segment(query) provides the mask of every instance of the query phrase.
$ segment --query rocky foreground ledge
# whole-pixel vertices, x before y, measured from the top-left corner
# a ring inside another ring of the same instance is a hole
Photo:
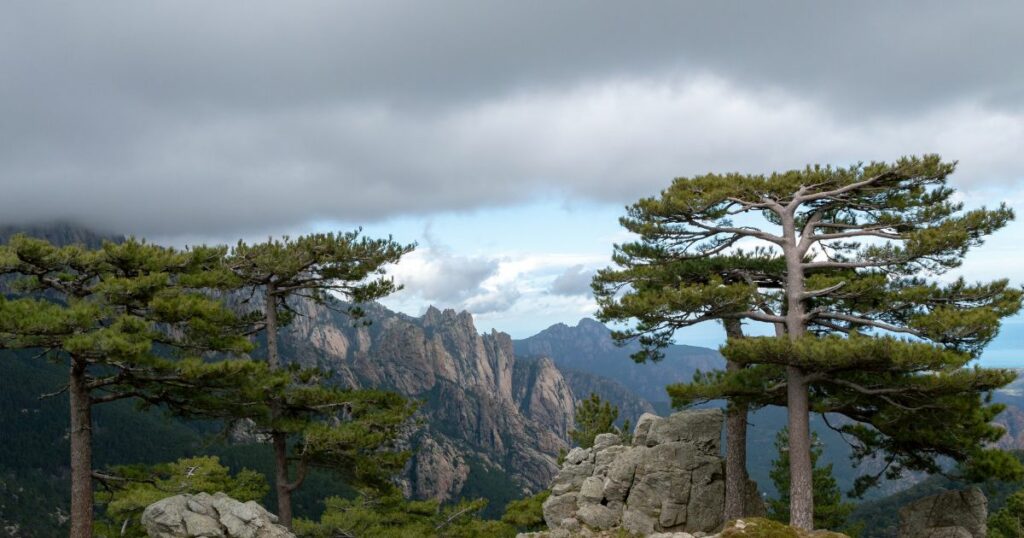
[[[722,529],[725,491],[724,462],[720,454],[724,416],[720,409],[682,411],[665,418],[645,413],[638,421],[631,443],[625,445],[620,436],[613,434],[598,435],[592,448],[576,448],[569,452],[563,465],[553,482],[550,496],[543,506],[544,519],[550,530],[572,533],[621,530],[628,534],[646,536],[656,533],[712,533]],[[751,513],[764,514],[764,508],[755,488],[751,488]],[[560,532],[551,536],[567,534]]]

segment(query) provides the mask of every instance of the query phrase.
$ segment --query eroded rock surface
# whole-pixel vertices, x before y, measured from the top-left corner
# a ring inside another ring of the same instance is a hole
[[[591,449],[576,448],[569,452],[552,485],[552,495],[544,504],[544,518],[552,534],[581,529],[595,531],[620,528],[632,533],[646,536],[658,532],[714,532],[722,527],[725,488],[723,459],[719,456],[723,416],[720,409],[680,412],[664,418],[646,413],[638,420],[632,444],[627,446],[614,434],[600,434]]]
[[[984,538],[987,533],[987,500],[981,490],[975,487],[957,491],[948,491],[918,500],[900,509],[900,523],[898,537],[903,538]]]
[[[558,469],[554,455],[567,446],[568,432],[573,426],[575,395],[554,363],[549,358],[519,358],[514,355],[511,336],[494,331],[480,335],[469,313],[429,308],[422,317],[416,318],[392,312],[379,305],[365,305],[366,317],[373,324],[355,326],[347,316],[337,311],[346,308],[344,303],[322,305],[297,300],[293,306],[300,314],[282,334],[282,344],[290,347],[289,357],[300,365],[330,370],[344,386],[388,389],[423,402],[418,414],[425,422],[408,440],[408,449],[414,453],[400,479],[403,492],[410,497],[443,501],[458,498],[470,478],[471,463],[505,476],[526,490],[534,491],[547,486]]]
[[[296,538],[284,527],[277,524],[278,518],[253,501],[243,503],[222,493],[211,494],[201,493],[194,495],[184,494],[166,498],[150,505],[144,510],[141,520],[150,538]]]

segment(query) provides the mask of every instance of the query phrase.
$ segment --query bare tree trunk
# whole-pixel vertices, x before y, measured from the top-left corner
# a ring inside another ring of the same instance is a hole
[[[279,523],[290,529],[292,524],[292,511],[291,494],[292,490],[289,485],[289,469],[287,439],[287,433],[274,431],[271,435],[275,459],[275,489],[277,496]],[[281,367],[278,348],[277,298],[273,282],[266,286],[266,304],[265,309],[268,362],[270,369],[275,370]],[[271,408],[275,418],[278,412],[274,404]]]
[[[746,509],[746,501],[747,485],[749,478],[746,465],[748,404],[743,403],[729,402],[726,413],[726,480],[725,517],[727,521],[747,516]],[[723,319],[728,338],[742,338],[743,334],[740,319]],[[733,372],[742,369],[740,365],[732,361],[727,361],[727,371]]]
[[[798,367],[787,367],[788,386],[787,399],[788,412],[790,475],[790,526],[809,530],[813,529],[813,467],[810,455],[809,402],[808,389],[804,374]]]
[[[278,515],[280,524],[290,529],[292,524],[292,509],[291,494],[293,489],[289,483],[289,464],[287,456],[287,434],[276,432],[272,434],[275,457],[275,486],[278,502]]]
[[[92,534],[94,503],[92,485],[92,454],[91,405],[89,392],[86,386],[86,364],[83,360],[72,357],[69,382],[70,426],[71,503],[70,508],[70,538],[91,538]]]
[[[787,370],[787,395],[790,471],[790,525],[805,530],[813,530],[813,468],[810,455],[809,404],[809,392],[805,374],[800,368],[789,366]],[[786,328],[790,339],[795,341],[805,333],[804,277],[802,263],[803,254],[800,249],[796,235],[796,225],[792,212],[781,215],[785,241],[783,249],[787,269],[786,300]]]

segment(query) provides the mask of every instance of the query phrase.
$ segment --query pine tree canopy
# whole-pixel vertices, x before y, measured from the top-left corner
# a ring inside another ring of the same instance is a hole
[[[575,408],[575,428],[569,432],[569,436],[576,445],[582,448],[589,448],[593,446],[597,435],[605,433],[622,433],[614,425],[619,413],[618,408],[609,402],[604,400],[597,393],[591,393],[588,398],[581,401]],[[625,427],[628,428],[628,421]]]
[[[195,389],[228,388],[259,368],[239,362],[202,360],[210,352],[238,356],[252,349],[248,340],[232,331],[239,325],[235,315],[203,290],[211,278],[210,271],[223,250],[203,248],[183,252],[130,239],[122,244],[106,243],[100,250],[90,251],[77,246],[55,247],[42,240],[16,236],[0,249],[0,274],[8,275],[12,296],[0,297],[0,348],[36,348],[56,359],[69,356],[80,357],[87,370],[93,404],[133,397],[151,404],[190,408]]]
[[[988,422],[999,409],[984,402],[983,394],[1010,382],[1012,373],[967,366],[999,332],[1001,320],[1020,311],[1023,293],[1005,280],[971,283],[963,279],[941,283],[934,278],[960,265],[967,252],[1014,218],[1008,206],[965,210],[946,181],[956,166],[932,154],[885,163],[860,164],[844,168],[818,166],[767,175],[713,174],[677,179],[657,197],[640,199],[619,222],[639,239],[615,246],[614,267],[597,273],[593,285],[603,321],[629,321],[633,325],[616,333],[617,340],[637,339],[643,348],[634,360],[658,359],[676,329],[709,320],[769,323],[775,328],[776,338],[731,338],[722,351],[731,365],[747,366],[724,373],[698,373],[693,384],[669,388],[675,405],[722,398],[751,405],[780,404],[791,406],[790,424],[801,447],[809,446],[805,420],[794,419],[792,408],[841,413],[865,427],[852,431],[863,448],[891,450],[888,470],[907,468],[935,469],[933,455],[941,452],[1003,476],[1020,476],[1021,466],[980,447],[1000,436]],[[800,527],[808,525],[811,500],[802,494],[796,509]],[[799,489],[809,484],[809,461],[805,453],[794,470],[801,475]],[[926,427],[942,429],[941,419],[963,425],[936,436],[925,436]],[[907,430],[890,427],[896,415]]]
[[[292,239],[287,237],[250,245],[240,241],[231,251],[226,265],[239,281],[241,287],[262,287],[266,292],[268,283],[276,295],[299,297],[321,303],[328,297],[328,292],[337,292],[357,305],[378,299],[399,290],[392,279],[384,276],[386,265],[395,263],[404,255],[412,251],[416,245],[401,245],[390,239],[373,239],[361,236],[361,229],[346,233],[311,234]],[[361,313],[357,306],[350,312],[357,316]],[[287,303],[278,306],[288,309]]]

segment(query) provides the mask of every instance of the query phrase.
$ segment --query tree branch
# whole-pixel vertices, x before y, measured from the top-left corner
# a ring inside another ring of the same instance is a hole
[[[55,397],[65,392],[69,389],[69,385],[65,384],[63,387],[56,391],[48,393],[43,394],[38,397],[38,400],[42,400],[50,398]]]
[[[804,316],[806,321],[810,321],[816,318],[822,318],[839,320],[860,325],[873,327],[891,332],[898,333],[909,334],[915,336],[921,336],[920,332],[908,327],[898,326],[874,320],[846,314],[828,312],[817,310],[813,310]]]
[[[806,299],[828,294],[838,290],[845,286],[847,283],[846,281],[842,281],[837,284],[824,288],[816,290],[806,291],[801,294],[801,298]]]
[[[867,179],[852,183],[836,189],[806,195],[799,193],[794,197],[793,201],[798,205],[809,202],[836,197],[866,187],[883,180],[892,178],[896,176],[895,172],[890,171],[872,177]]]
[[[755,237],[775,244],[782,245],[784,241],[783,237],[778,236],[752,228],[733,227],[721,226],[711,226],[700,222],[695,219],[687,219],[688,223],[692,225],[705,230],[714,234],[730,234],[749,237]]]

